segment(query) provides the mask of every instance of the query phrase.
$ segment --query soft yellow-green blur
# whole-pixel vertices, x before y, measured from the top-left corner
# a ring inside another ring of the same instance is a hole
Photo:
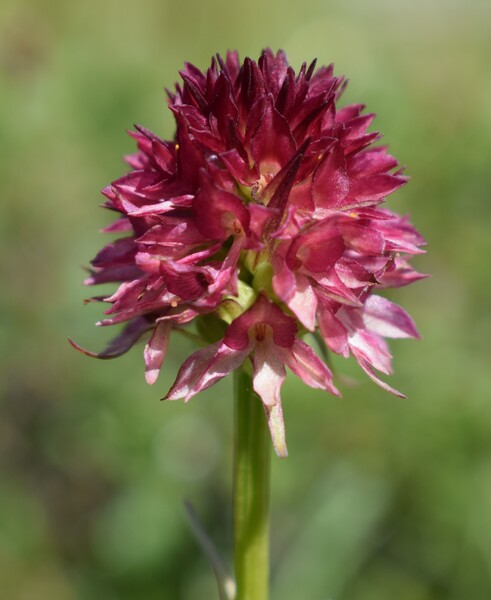
[[[99,231],[112,217],[99,208],[101,188],[124,172],[121,156],[135,147],[124,131],[138,122],[166,137],[173,134],[163,88],[172,86],[185,59],[205,68],[212,53],[235,49],[256,59],[264,46],[285,49],[295,67],[317,56],[320,64],[332,63],[351,80],[344,101],[365,102],[378,116],[374,124],[413,179],[390,204],[410,216],[428,240],[428,256],[418,257],[417,266],[434,277],[391,295],[416,318],[423,340],[392,342],[396,375],[389,382],[409,395],[407,402],[378,389],[351,361],[336,360],[343,400],[307,389],[291,376],[283,394],[290,458],[273,460],[273,600],[489,600],[491,596],[491,44],[491,5],[484,0],[398,0],[231,1],[1,0],[0,5],[0,183],[1,191],[0,394],[0,597],[12,600],[209,600],[217,598],[212,574],[185,521],[182,498],[190,499],[220,550],[231,557],[231,381],[224,382],[188,403],[160,403],[182,361],[193,349],[191,341],[174,339],[160,380],[153,388],[144,383],[142,347],[115,361],[94,361],[69,348],[66,337],[99,350],[113,332],[94,328],[102,307],[81,303],[92,291],[82,288],[83,268],[105,241]]]

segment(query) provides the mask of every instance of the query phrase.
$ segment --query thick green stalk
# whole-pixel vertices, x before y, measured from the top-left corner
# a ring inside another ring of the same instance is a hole
[[[271,441],[264,410],[260,400],[253,390],[251,374],[242,367],[234,372],[235,415],[234,497],[234,530],[235,574],[237,589],[236,600],[269,600],[269,524]]]

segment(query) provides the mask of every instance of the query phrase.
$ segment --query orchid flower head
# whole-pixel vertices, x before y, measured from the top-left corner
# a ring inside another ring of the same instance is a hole
[[[247,58],[242,62],[235,51],[214,58],[205,72],[187,62],[180,74],[183,81],[167,94],[176,126],[175,138],[167,141],[138,125],[131,133],[139,150],[126,158],[130,171],[104,189],[105,206],[119,215],[117,221],[105,230],[122,236],[105,246],[94,259],[86,284],[118,283],[116,293],[99,299],[109,305],[100,326],[124,324],[123,331],[98,355],[73,345],[91,356],[110,359],[127,351],[142,337],[147,337],[144,353],[147,383],[155,384],[173,333],[191,328],[205,344],[184,362],[166,398],[188,400],[245,363],[251,364],[254,389],[263,404],[277,455],[287,454],[280,391],[288,368],[308,385],[338,395],[330,369],[301,337],[308,331],[319,335],[328,351],[347,357],[352,355],[371,379],[388,391],[402,396],[378,376],[391,374],[391,358],[385,338],[419,336],[413,321],[402,308],[379,294],[388,288],[404,286],[425,276],[411,268],[409,257],[422,252],[423,239],[407,219],[383,207],[384,200],[408,181],[396,159],[379,142],[380,133],[368,131],[375,115],[364,113],[364,104],[339,105],[346,82],[329,67],[303,64],[297,73],[289,64],[284,53],[266,49],[257,62]]]

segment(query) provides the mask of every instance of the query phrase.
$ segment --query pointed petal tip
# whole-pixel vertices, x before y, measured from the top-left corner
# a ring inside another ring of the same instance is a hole
[[[90,351],[84,348],[78,344],[73,340],[71,338],[67,338],[71,346],[79,352],[88,356],[95,358],[110,358],[108,357],[102,356],[96,352]]]
[[[365,373],[379,386],[386,391],[402,399],[406,399],[406,395],[391,386],[377,376],[371,366],[369,362],[362,357],[357,351],[352,351],[358,363]]]
[[[286,446],[278,447],[274,447],[276,455],[281,459],[284,459],[288,457],[288,451]]]
[[[331,384],[329,388],[326,390],[336,397],[341,398],[343,397],[341,392],[332,384]]]
[[[171,394],[172,390],[169,390],[169,391],[166,395],[161,398],[160,397],[160,401],[182,401],[186,404],[188,403],[192,396],[193,395],[181,396],[172,393]]]
[[[151,385],[155,384],[158,378],[159,373],[159,369],[156,369],[151,371],[147,371],[145,374],[145,379],[147,383],[147,384]]]

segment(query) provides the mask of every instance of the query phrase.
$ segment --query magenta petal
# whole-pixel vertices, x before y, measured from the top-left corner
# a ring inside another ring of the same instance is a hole
[[[178,262],[162,261],[160,264],[160,271],[164,277],[169,291],[179,297],[185,300],[191,300],[196,298],[204,293],[212,282],[212,277],[205,268],[192,265],[183,264]]]
[[[343,142],[347,147],[353,142],[357,140],[366,133],[366,131],[371,123],[375,117],[375,114],[371,113],[366,115],[359,116],[352,119],[346,123],[347,131],[346,135],[344,137]]]
[[[401,187],[408,181],[408,177],[399,175],[381,174],[375,174],[364,178],[353,180],[350,187],[348,204],[357,203],[361,206],[368,202],[378,202]]]
[[[378,370],[385,374],[392,374],[391,359],[391,355],[389,354],[387,345],[381,337],[364,329],[358,329],[350,335],[349,340],[350,348],[357,357],[362,357],[365,361]]]
[[[241,184],[246,186],[252,184],[254,173],[236,149],[233,149],[220,154],[220,158],[225,165],[232,176]],[[256,180],[258,177],[256,173]]]
[[[296,144],[290,131],[288,123],[284,117],[274,108],[272,97],[268,97],[264,103],[264,108],[259,123],[256,128],[252,137],[251,143],[252,155],[256,163],[260,165],[266,163],[266,169],[271,165],[281,166],[289,160],[296,150]]]
[[[274,291],[283,302],[287,303],[291,300],[295,293],[296,285],[296,277],[294,272],[287,265],[285,257],[278,253],[272,255],[272,261],[274,272],[272,282]]]
[[[172,327],[171,321],[163,321],[158,324],[144,350],[145,371],[145,375],[147,383],[152,384],[156,382],[161,367],[165,357]]]
[[[144,146],[146,152],[154,161],[156,165],[163,171],[171,175],[174,166],[175,158],[168,146],[169,145],[147,129],[141,126],[135,125],[136,128],[140,134],[146,138],[147,142]],[[140,140],[140,145],[144,141],[138,135],[133,136]],[[148,146],[148,142],[150,142],[150,146]]]
[[[385,241],[382,235],[374,228],[360,223],[355,219],[349,219],[339,223],[339,228],[343,236],[345,242],[348,247],[363,255],[379,255],[383,253],[385,249]]]
[[[186,195],[178,196],[171,199],[159,201],[160,202],[139,207],[134,207],[129,203],[122,199],[123,206],[125,207],[127,215],[134,217],[138,216],[139,217],[149,215],[157,215],[169,213],[177,207],[182,206],[190,206],[194,197],[188,194]]]
[[[337,263],[335,267],[335,272],[344,285],[351,289],[366,289],[376,283],[376,280],[373,273],[360,264],[360,256],[357,256],[357,260],[343,257]],[[387,261],[387,257],[381,257],[384,265]]]
[[[266,231],[266,225],[273,220],[277,212],[268,207],[257,204],[250,204],[248,208],[250,215],[250,229],[256,239],[256,242],[263,239]]]
[[[137,249],[134,238],[126,237],[117,240],[105,246],[90,263],[95,267],[112,266],[130,263]]]
[[[106,233],[112,233],[127,232],[132,230],[132,226],[131,223],[127,217],[121,217],[111,224],[101,229],[101,232]]]
[[[278,255],[273,258],[274,273],[272,282],[274,291],[281,300],[287,304],[290,309],[306,328],[312,332],[315,328],[315,315],[317,307],[317,298],[311,285],[308,278],[300,273],[291,271],[282,257]]]
[[[297,173],[302,161],[305,152],[310,142],[311,141],[307,140],[274,177],[266,187],[263,192],[262,197],[267,200],[268,207],[278,209],[283,213],[287,204],[292,186],[296,181]]]
[[[312,185],[312,197],[316,207],[323,208],[335,209],[342,206],[350,190],[350,182],[348,177],[346,163],[343,151],[339,144],[335,144],[316,169]]]
[[[351,156],[349,162],[349,170],[350,176],[357,178],[365,177],[369,175],[386,172],[396,167],[398,163],[396,159],[387,153],[386,147],[382,147],[366,150]]]
[[[337,227],[336,219],[327,219],[307,229],[295,238],[287,254],[287,263],[293,264],[299,259],[307,270],[312,273],[320,273],[325,272],[339,260],[345,251],[345,245]]]
[[[316,294],[320,300],[325,300],[329,301],[333,300],[354,307],[362,306],[362,303],[354,292],[346,284],[337,273],[335,269],[331,269],[325,276],[317,278]]]
[[[262,72],[265,84],[267,90],[273,93],[275,98],[281,88],[289,66],[285,54],[283,50],[279,50],[275,56],[271,49],[268,48],[262,51],[258,64]]]
[[[262,74],[256,62],[248,58],[246,58],[238,76],[236,84],[240,82],[240,91],[238,99],[241,110],[241,115],[247,122],[247,128],[253,130],[257,122],[259,114],[253,110],[257,104],[257,99],[262,100],[265,93],[265,88]]]
[[[225,135],[226,125],[228,116],[234,122],[236,122],[238,118],[238,108],[234,96],[230,80],[222,71],[215,82],[215,96],[212,103],[211,108],[212,113],[216,116],[222,126],[220,127],[222,135]]]
[[[289,200],[289,205],[297,208],[301,211],[308,215],[312,214],[314,210],[314,204],[312,199],[311,184],[311,180],[307,179],[298,184],[294,185],[290,193]]]
[[[125,282],[134,280],[140,277],[142,273],[140,268],[135,265],[117,265],[113,267],[90,269],[90,276],[84,280],[84,285],[92,285],[111,282]]]
[[[326,306],[320,305],[317,317],[319,324],[320,332],[326,344],[330,350],[346,358],[349,356],[348,333],[346,328]]]
[[[407,261],[400,257],[396,257],[394,264],[394,268],[386,270],[381,277],[378,278],[383,287],[402,287],[424,278],[428,277],[428,275],[420,273],[414,270]]]
[[[237,235],[234,239],[227,255],[214,279],[213,283],[209,287],[209,292],[212,293],[217,291],[221,291],[228,288],[233,295],[237,295],[237,263],[244,244],[244,235]]]
[[[306,277],[298,276],[296,288],[293,296],[288,303],[289,308],[292,310],[302,324],[310,331],[314,331],[315,327],[315,318],[317,307],[317,297],[312,287]]]
[[[241,232],[242,230],[248,231],[250,219],[249,212],[240,199],[235,195],[216,186],[208,175],[202,172],[200,180],[201,182],[201,189],[194,202],[193,207],[196,220],[196,225],[201,233],[212,239],[224,239],[232,234]]]
[[[337,111],[336,118],[337,122],[345,123],[360,115],[361,111],[365,108],[365,104],[352,104],[342,108]]]
[[[180,219],[177,223],[175,219],[165,219],[165,217],[161,217],[161,223],[150,228],[136,241],[140,244],[151,245],[180,246],[185,247],[187,251],[196,244],[201,244],[208,241],[198,230],[195,224],[189,220]]]

